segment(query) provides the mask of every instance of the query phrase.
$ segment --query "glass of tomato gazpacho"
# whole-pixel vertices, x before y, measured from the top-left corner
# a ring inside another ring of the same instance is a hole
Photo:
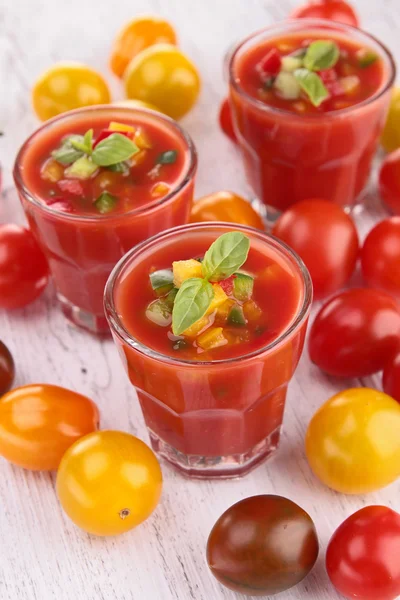
[[[243,475],[273,452],[279,443],[287,387],[301,356],[312,295],[310,277],[303,263],[291,249],[273,237],[252,228],[224,223],[202,223],[178,227],[158,235],[134,248],[115,267],[106,286],[105,307],[111,330],[131,382],[136,387],[153,448],[184,473],[197,477],[231,477]]]
[[[369,176],[372,161],[384,123],[395,75],[395,66],[389,51],[372,36],[354,27],[328,21],[302,19],[284,22],[254,34],[237,45],[228,59],[230,99],[235,131],[241,150],[248,180],[259,200],[276,211],[283,211],[296,202],[309,198],[322,197],[349,208],[358,203]]]
[[[65,314],[76,324],[96,333],[109,332],[103,309],[104,287],[111,270],[122,256],[136,244],[163,230],[188,222],[193,197],[194,179],[197,163],[196,151],[190,138],[175,121],[156,112],[129,108],[99,106],[69,112],[47,122],[24,143],[16,159],[14,175],[21,200],[32,230],[47,256],[60,303]]]

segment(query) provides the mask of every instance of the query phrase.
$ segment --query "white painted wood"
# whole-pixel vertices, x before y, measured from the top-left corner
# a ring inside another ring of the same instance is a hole
[[[205,560],[205,541],[214,522],[226,508],[241,498],[258,493],[276,493],[294,499],[314,517],[321,542],[320,558],[314,570],[299,586],[278,596],[283,600],[334,600],[339,597],[330,585],[324,569],[324,553],[329,537],[342,520],[365,504],[381,503],[400,509],[399,483],[366,497],[346,497],[327,490],[311,474],[303,452],[304,431],[314,411],[337,390],[362,383],[358,381],[339,382],[326,377],[310,364],[305,352],[289,392],[282,445],[275,457],[243,480],[228,482],[187,481],[164,465],[165,484],[162,502],[153,517],[130,534],[114,539],[97,539],[80,532],[63,514],[56,500],[53,475],[28,473],[0,460],[0,600],[233,600],[239,596],[221,587],[209,573]],[[217,106],[225,91],[222,67],[224,53],[233,41],[285,16],[296,0],[126,0],[103,3],[95,0],[1,0],[0,5],[0,129],[6,133],[0,140],[0,156],[4,171],[4,190],[0,203],[0,221],[24,222],[12,181],[11,170],[17,148],[37,124],[30,106],[30,86],[43,69],[62,58],[85,61],[105,73],[117,96],[122,94],[106,67],[112,36],[125,21],[141,12],[164,14],[176,26],[182,48],[194,59],[203,76],[203,88],[200,102],[184,122],[199,149],[200,165],[197,182],[197,196],[225,187],[249,195],[235,150],[216,125]],[[56,308],[51,288],[29,308],[8,314],[0,311],[0,336],[12,350],[17,364],[17,385],[33,382],[56,383],[92,396],[102,410],[102,427],[127,430],[147,440],[146,432],[136,397],[125,375],[112,342],[98,340],[71,327]],[[354,0],[366,28],[385,41],[399,58],[400,5],[397,0]],[[371,196],[367,209],[357,222],[363,236],[383,213]],[[379,376],[363,383],[380,385]]]

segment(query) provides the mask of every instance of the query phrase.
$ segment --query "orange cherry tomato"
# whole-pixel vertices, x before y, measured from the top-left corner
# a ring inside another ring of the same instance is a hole
[[[261,217],[253,208],[250,203],[240,196],[228,191],[220,191],[203,197],[195,202],[190,217],[190,222],[225,221],[255,227],[253,228],[264,229],[263,221]]]
[[[219,123],[222,130],[234,143],[237,143],[237,140],[233,125],[232,114],[228,98],[225,98],[221,104],[220,108],[219,117]]]
[[[0,455],[16,465],[32,470],[53,470],[57,469],[62,458],[67,449],[79,438],[97,429],[99,422],[99,413],[97,407],[91,400],[84,396],[67,389],[53,385],[41,384],[34,384],[16,388],[2,396],[0,400]]]
[[[132,58],[150,46],[161,43],[167,43],[176,45],[177,41],[176,34],[171,25],[166,21],[158,17],[150,16],[143,16],[134,19],[125,25],[118,34],[113,44],[110,59],[110,65],[111,69],[116,76],[122,78],[125,70]]]
[[[162,488],[162,475],[159,463],[153,451],[141,440],[127,433],[119,431],[100,431],[88,435],[75,443],[66,453],[59,468],[57,478],[57,493],[64,511],[77,526],[90,533],[101,536],[121,534],[137,526],[150,516],[158,504]]]

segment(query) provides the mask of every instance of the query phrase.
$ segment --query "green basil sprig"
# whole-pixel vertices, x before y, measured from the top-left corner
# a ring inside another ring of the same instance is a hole
[[[66,166],[71,164],[80,158],[85,155],[98,166],[107,167],[122,163],[130,158],[139,152],[139,148],[126,136],[120,133],[113,133],[101,141],[93,148],[93,129],[89,129],[84,135],[72,135],[65,139],[59,148],[52,152],[52,157],[58,162]]]
[[[307,95],[314,106],[318,107],[325,100],[329,97],[329,93],[322,80],[317,73],[310,71],[305,68],[294,70],[294,76],[302,89]]]
[[[130,158],[139,151],[139,148],[127,137],[119,133],[113,133],[96,145],[91,156],[93,162],[99,166],[107,166],[122,162]]]
[[[202,262],[203,278],[191,278],[184,281],[176,295],[172,313],[172,330],[175,335],[179,335],[205,315],[214,297],[214,290],[210,281],[217,282],[225,279],[236,272],[246,262],[250,246],[250,238],[239,232],[230,232],[219,236],[207,251]]]
[[[340,54],[339,48],[337,44],[331,40],[318,40],[311,43],[308,47],[305,55],[303,59],[303,63],[305,68],[311,71],[319,71],[331,68],[336,64],[339,58]]]

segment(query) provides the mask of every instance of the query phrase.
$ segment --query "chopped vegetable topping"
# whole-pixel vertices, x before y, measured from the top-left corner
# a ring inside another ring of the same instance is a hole
[[[172,348],[175,348],[176,337],[180,336],[187,343],[184,348],[195,347],[199,353],[230,344],[242,343],[249,340],[249,334],[246,330],[247,324],[260,317],[262,312],[252,298],[254,289],[254,276],[236,270],[246,262],[249,249],[249,238],[238,232],[231,232],[221,236],[209,247],[202,260],[191,259],[172,262],[172,269],[157,270],[149,274],[151,287],[158,298],[148,305],[146,315],[149,320],[164,327],[172,326]],[[180,344],[175,349],[182,349]],[[244,332],[238,334],[239,329]]]

